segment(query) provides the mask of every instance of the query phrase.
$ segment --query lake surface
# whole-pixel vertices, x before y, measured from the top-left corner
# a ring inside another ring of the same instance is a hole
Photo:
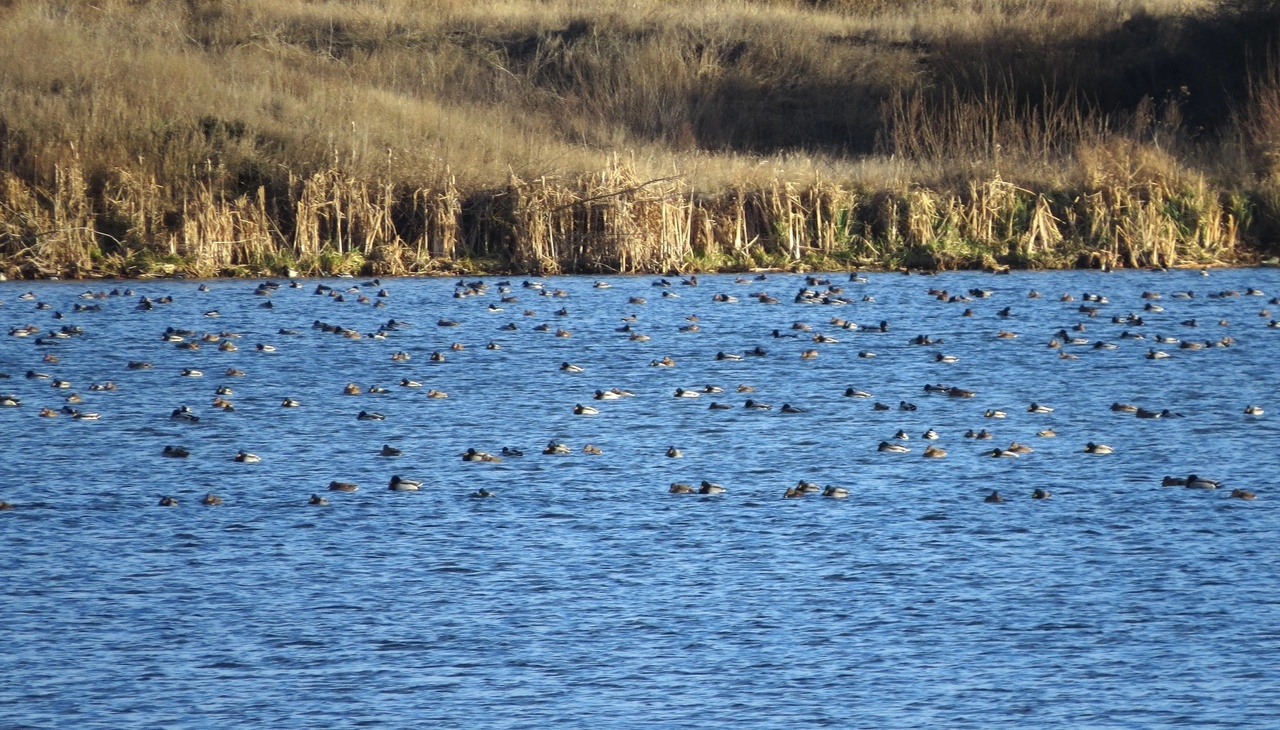
[[[493,277],[483,295],[455,298],[454,279],[326,280],[345,300],[317,292],[317,280],[257,296],[254,281],[181,282],[0,283],[0,392],[22,403],[0,409],[0,498],[15,507],[0,513],[0,725],[7,728],[280,727],[1168,727],[1276,728],[1280,723],[1280,533],[1277,506],[1280,333],[1261,312],[1280,291],[1280,271],[1169,272],[870,275],[865,283],[830,274],[848,305],[793,302],[805,276],[700,276],[699,286],[653,287],[656,277],[542,279],[549,297],[513,278],[506,304]],[[166,328],[241,334],[232,353],[209,341],[193,352],[161,338]],[[848,488],[849,499],[782,498],[800,479]],[[370,334],[390,319],[410,323],[379,338],[352,339],[311,327],[316,320]],[[76,392],[99,420],[38,416]],[[1153,341],[1156,334],[1201,342],[1233,337],[1233,347],[1191,350]],[[1163,475],[1221,479],[1220,490],[1162,487]],[[498,454],[505,446],[525,453],[493,464],[462,461],[466,448]],[[671,482],[723,484],[717,496],[668,494]],[[1054,333],[1082,322],[1087,343],[1049,348]],[[940,302],[928,289],[991,291],[970,302]],[[1116,401],[1184,416],[1149,419],[1110,409]],[[986,455],[1016,440],[1035,449],[1013,459]],[[423,481],[419,492],[388,491],[392,474]],[[211,407],[218,386],[230,386],[234,413]],[[975,391],[973,399],[924,391],[937,383]],[[37,345],[60,326],[81,326],[84,334]],[[946,458],[921,458],[931,427]],[[878,452],[901,428],[909,453]],[[888,332],[842,329],[831,318],[888,327]],[[613,387],[635,396],[596,402],[593,392]],[[629,314],[647,342],[616,331]],[[549,440],[567,444],[570,455],[542,455]],[[333,479],[360,485],[355,493],[325,490]],[[347,382],[390,392],[343,395]],[[1110,455],[1084,453],[1088,441],[1114,447]],[[262,456],[260,464],[233,461],[238,449]],[[164,458],[166,445],[188,448],[189,458]],[[759,346],[767,356],[717,360]],[[725,393],[672,397],[713,384]],[[140,296],[174,301],[138,311]],[[1254,501],[1229,498],[1232,487],[1256,492]],[[598,407],[598,416],[574,415],[575,403]],[[24,337],[2,334],[29,324],[41,331]],[[383,443],[403,450],[396,459],[378,455]],[[170,418],[189,405],[199,422]],[[114,288],[132,295],[82,299]],[[744,410],[747,397],[774,410]],[[1145,324],[1111,322],[1133,312]],[[910,345],[922,333],[943,344]],[[993,440],[963,438],[985,427]],[[361,409],[386,420],[357,421]],[[210,491],[225,503],[201,506]]]

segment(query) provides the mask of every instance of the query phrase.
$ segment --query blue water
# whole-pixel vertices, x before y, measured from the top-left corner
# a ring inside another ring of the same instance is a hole
[[[741,285],[731,276],[701,276],[700,286],[651,287],[654,277],[543,280],[554,298],[511,281],[516,302],[499,305],[498,278],[481,297],[453,298],[455,280],[384,280],[386,307],[314,294],[315,280],[259,297],[249,281],[177,282],[0,283],[0,394],[16,395],[23,405],[0,409],[0,499],[16,506],[0,514],[0,725],[6,728],[279,727],[1054,727],[1280,727],[1280,592],[1276,428],[1280,334],[1260,312],[1280,290],[1277,270],[1175,272],[874,275],[864,284],[830,276],[854,302],[844,306],[793,303],[804,276],[779,274]],[[180,350],[160,337],[166,327],[241,334],[236,352]],[[382,338],[349,339],[310,327],[316,319],[371,334],[390,318],[413,323]],[[800,479],[848,487],[849,499],[781,498]],[[98,421],[39,417],[75,391]],[[1057,330],[1083,322],[1089,345],[1068,345],[1073,361],[1046,346]],[[1223,481],[1222,490],[1161,487],[1161,477],[1194,473]],[[1233,347],[1189,350],[1151,340],[1155,333],[1200,341],[1234,337]],[[464,463],[467,447],[497,453],[506,445],[526,454],[497,463]],[[720,496],[668,495],[671,482],[724,484]],[[1143,420],[1109,409],[1116,400],[1185,417]],[[991,297],[949,304],[927,294],[932,287],[958,294],[979,286]],[[921,459],[925,429],[937,429],[946,459]],[[906,455],[876,451],[901,428],[911,436]],[[839,329],[830,318],[891,325],[888,333]],[[1036,449],[1015,459],[983,455],[1016,440]],[[936,382],[977,391],[971,400],[924,392]],[[35,339],[65,324],[85,334],[42,346]],[[425,482],[418,493],[386,490],[393,473]],[[1085,291],[1108,296],[1093,319],[1079,311]],[[211,408],[217,386],[231,385],[234,413]],[[342,395],[347,382],[388,387],[388,394]],[[771,337],[773,331],[836,336],[838,343]],[[683,400],[672,393],[711,384],[726,392]],[[1143,312],[1142,291],[1161,292],[1163,312]],[[595,389],[634,391],[620,401],[592,401]],[[615,331],[631,313],[646,343]],[[1249,287],[1268,294],[1210,299],[1209,293]],[[334,287],[378,291],[363,280],[327,280]],[[79,295],[115,288],[134,293],[92,301]],[[201,416],[195,424],[169,418],[183,404]],[[542,455],[551,439],[570,445],[572,455]],[[331,479],[359,484],[356,493],[325,491]],[[1083,453],[1089,440],[1115,447],[1110,456]],[[189,448],[189,459],[162,458],[166,444]],[[760,345],[768,356],[715,360]],[[30,323],[42,331],[25,338],[2,333]],[[232,461],[240,448],[261,455],[261,464]],[[746,397],[774,405],[774,411],[744,411]],[[934,347],[907,344],[918,333],[944,340]],[[140,296],[175,300],[138,312]],[[1256,501],[1229,498],[1231,487],[1256,491]],[[598,406],[599,416],[574,416],[575,403]],[[360,409],[385,414],[385,421],[356,421]],[[848,386],[871,391],[873,399],[843,397]],[[378,456],[383,443],[404,450],[398,459]],[[782,302],[762,304],[747,295],[763,290]],[[1146,325],[1110,323],[1133,311]],[[207,491],[222,496],[223,506],[201,506]],[[987,427],[990,442],[961,437]],[[679,332],[696,313],[700,332]],[[119,390],[89,391],[109,379]],[[1149,347],[1172,355],[1148,361]]]

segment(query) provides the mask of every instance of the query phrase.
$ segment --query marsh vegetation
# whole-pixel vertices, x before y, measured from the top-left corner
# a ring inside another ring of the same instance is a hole
[[[438,271],[621,272],[797,266],[1043,267],[1247,264],[1270,255],[1280,222],[1280,76],[1276,50],[1280,11],[1272,1],[1074,0],[772,0],[594,2],[203,0],[185,2],[12,0],[0,4],[0,257],[9,276],[184,273],[201,276],[270,272],[400,274]]]

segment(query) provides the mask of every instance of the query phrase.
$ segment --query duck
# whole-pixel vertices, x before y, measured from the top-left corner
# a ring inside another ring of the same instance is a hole
[[[45,407],[39,412],[39,416],[49,418],[57,417],[58,411]]]
[[[1246,500],[1254,500],[1256,496],[1255,492],[1237,488],[1233,489],[1229,497]]]
[[[469,494],[469,497],[475,499],[481,499],[492,498],[497,495],[483,487]]]
[[[336,481],[331,481],[328,486],[328,491],[357,492],[359,488],[355,483]]]
[[[598,409],[591,406],[587,406],[580,404],[576,404],[573,410],[574,415],[590,416],[597,415],[601,412]]]
[[[201,500],[202,505],[209,506],[218,506],[223,504],[223,499],[218,495],[211,493],[207,493]]]
[[[658,360],[652,360],[649,365],[651,367],[673,367],[676,365],[676,361],[669,356],[665,356]]]
[[[227,377],[245,377],[245,371],[237,368],[229,368],[223,373]]]
[[[190,456],[190,452],[185,448],[178,446],[166,445],[162,452],[162,456],[173,458],[187,458]]]
[[[184,405],[173,410],[170,415],[171,420],[180,420],[194,423],[199,421],[199,417],[195,415],[189,407]]]
[[[989,418],[1001,419],[1006,418],[1007,415],[1004,411],[996,409],[989,409],[984,413],[984,417]]]
[[[278,349],[271,345],[262,343],[258,343],[256,346],[256,349],[261,352],[265,352],[269,353],[278,351],[276,350]]]
[[[562,455],[571,453],[571,449],[565,444],[553,440],[549,442],[543,451],[544,454],[549,455]]]
[[[729,404],[716,402],[712,402],[709,406],[709,410],[730,410],[734,407]]]
[[[408,378],[403,378],[399,383],[400,387],[413,388],[418,388],[422,387],[422,383]]]
[[[1186,486],[1186,478],[1180,477],[1175,477],[1167,475],[1163,477],[1161,486],[1165,487],[1180,486]]]
[[[608,400],[619,400],[623,397],[620,394],[609,391],[605,391],[597,389],[593,397],[594,399],[603,401]]]
[[[724,494],[727,490],[721,485],[704,480],[703,480],[699,488],[698,493],[704,495]]]
[[[847,387],[844,393],[844,397],[863,398],[870,398],[874,396],[869,392],[853,388],[854,387]]]
[[[816,359],[819,355],[819,351],[810,349],[808,350],[803,350],[800,355],[800,359]]]
[[[523,451],[513,447],[509,447],[503,446],[500,454],[504,457],[521,457],[524,455]]]
[[[391,491],[418,491],[422,483],[417,480],[403,478],[397,475],[393,475],[390,480],[388,489]]]
[[[1052,429],[1045,429],[1040,431],[1035,435],[1038,437],[1047,438],[1051,438],[1056,437],[1056,432]]]
[[[386,457],[398,457],[403,454],[402,450],[391,446],[387,444],[384,444],[379,452],[379,456]]]
[[[1200,477],[1194,474],[1190,474],[1186,479],[1185,485],[1187,488],[1204,489],[1215,489],[1223,485],[1220,481],[1212,479]]]
[[[158,506],[167,507],[177,507],[179,503],[177,499],[171,496],[162,496],[158,502]]]
[[[802,498],[806,495],[795,487],[788,487],[784,492],[783,499],[789,499]]]
[[[1018,454],[1034,453],[1034,449],[1027,445],[1021,444],[1017,441],[1013,441],[1008,448],[1007,451]]]
[[[752,399],[747,399],[743,407],[750,410],[772,410],[773,406],[771,405],[756,401]]]
[[[462,460],[469,462],[479,462],[498,463],[503,460],[499,457],[495,456],[486,452],[480,451],[473,448],[468,448],[466,452],[462,454]]]
[[[998,491],[994,490],[984,498],[984,502],[989,503],[999,503],[1004,501],[1003,497],[999,493]]]
[[[937,431],[931,428],[922,434],[921,438],[928,440],[936,440],[940,437]]]
[[[1106,445],[1092,442],[1088,442],[1084,448],[1085,453],[1098,454],[1100,455],[1113,453],[1113,447]]]
[[[668,493],[673,494],[692,494],[697,492],[691,485],[684,483],[680,483],[672,483],[669,488]]]
[[[563,362],[559,369],[564,372],[575,373],[580,373],[585,371],[585,368],[578,365],[567,362]]]
[[[744,357],[733,353],[726,353],[722,351],[717,353],[715,359],[719,361],[742,361]]]
[[[379,413],[361,410],[357,415],[357,420],[366,421],[380,421],[385,420],[385,416]]]
[[[674,397],[681,398],[695,398],[699,397],[698,391],[688,390],[679,387],[674,390]]]
[[[822,496],[827,498],[844,499],[849,496],[848,488],[836,486],[828,486],[822,491]]]
[[[949,397],[963,398],[972,398],[976,396],[976,392],[974,391],[956,387],[951,387],[946,390],[946,392]]]
[[[806,409],[793,406],[785,402],[780,409],[780,413],[795,414],[807,413]]]
[[[1054,408],[1034,402],[1028,407],[1027,411],[1033,413],[1053,413]]]
[[[671,458],[682,458],[683,456],[682,451],[674,446],[670,446],[665,453],[666,457]]]
[[[923,458],[942,458],[947,455],[947,451],[931,444],[927,445],[923,453]]]
[[[1047,490],[1040,488],[1038,488],[1033,491],[1032,495],[1032,499],[1049,499],[1053,497],[1052,493]]]
[[[449,395],[445,392],[434,389],[429,389],[426,394],[426,398],[439,399],[447,399]]]
[[[325,506],[329,504],[329,501],[325,498],[317,494],[312,494],[309,499],[308,504],[318,506]]]
[[[959,362],[959,357],[953,355],[949,355],[941,353],[935,353],[935,362],[942,363],[947,363],[947,364]]]
[[[1119,402],[1114,402],[1110,407],[1111,410],[1117,412],[1126,412],[1133,413],[1139,410],[1137,406]]]
[[[237,452],[234,458],[235,461],[241,463],[257,463],[261,462],[261,457],[255,454],[241,450]]]
[[[593,455],[599,455],[603,454],[603,450],[599,447],[589,443],[583,447],[582,452],[586,454]]]
[[[281,407],[290,408],[300,407],[300,401],[292,398],[284,398],[281,403]]]
[[[1264,414],[1264,410],[1260,406],[1254,405],[1249,405],[1244,409],[1244,414],[1254,416],[1260,416]]]
[[[886,441],[881,441],[877,449],[880,452],[895,453],[906,453],[910,451],[910,448],[901,444],[896,444]]]
[[[1000,448],[996,448],[988,452],[984,452],[984,455],[994,458],[1014,458],[1018,457],[1018,453]]]

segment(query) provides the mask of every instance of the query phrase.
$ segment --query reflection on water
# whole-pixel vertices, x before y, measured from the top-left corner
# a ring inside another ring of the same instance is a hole
[[[1276,664],[1275,457],[1278,330],[1261,313],[1280,289],[1275,270],[1230,270],[1203,277],[1194,272],[872,275],[866,283],[830,276],[847,305],[793,302],[804,276],[700,277],[699,286],[652,287],[655,278],[545,279],[547,293],[520,285],[455,299],[453,280],[389,280],[380,283],[328,280],[345,299],[316,293],[316,281],[256,296],[253,282],[177,282],[0,284],[4,332],[31,324],[39,333],[0,337],[0,390],[22,404],[0,409],[0,498],[16,506],[0,515],[6,629],[0,637],[0,725],[110,727],[202,725],[560,726],[745,724],[763,726],[957,727],[1210,724],[1270,728],[1280,710]],[[849,488],[849,499],[781,498],[800,479]],[[187,350],[161,338],[166,328],[242,335]],[[1218,491],[1161,487],[1162,476],[1193,473],[1225,482]],[[668,495],[669,484],[724,484],[723,496]],[[504,446],[524,453],[495,463],[462,461],[468,447],[498,455]],[[1184,417],[1148,419],[1110,409],[1116,401]],[[1189,350],[1155,336],[1202,342],[1234,338],[1233,347]],[[392,474],[424,482],[416,493],[387,490]],[[1017,440],[1035,451],[1006,459],[986,455]],[[38,416],[68,405],[99,420]],[[360,340],[313,328],[315,320],[366,334]],[[925,384],[974,390],[972,399],[925,391]],[[940,302],[928,289],[991,294]],[[82,300],[113,285],[134,295]],[[945,459],[920,458],[928,442],[949,452]],[[592,396],[615,387],[635,394],[607,401]],[[571,454],[542,455],[551,440],[569,445]],[[389,392],[344,395],[348,382]],[[1254,502],[1228,498],[1231,487],[1257,492]],[[878,452],[882,440],[907,445],[909,453]],[[359,484],[357,492],[326,491],[333,480]],[[211,407],[222,385],[234,412]],[[1114,454],[1085,454],[1088,441],[1112,446]],[[1055,334],[1088,340],[1052,350]],[[162,456],[165,445],[188,449],[188,459]],[[174,301],[138,311],[140,296]],[[261,456],[261,463],[236,463],[240,449]],[[64,324],[85,333],[48,340]],[[390,319],[410,324],[371,338]],[[760,347],[766,356],[716,360]],[[599,408],[599,415],[574,415],[576,403]],[[199,421],[170,417],[188,405]],[[200,506],[209,491],[225,504]],[[963,438],[986,428],[992,440]]]

